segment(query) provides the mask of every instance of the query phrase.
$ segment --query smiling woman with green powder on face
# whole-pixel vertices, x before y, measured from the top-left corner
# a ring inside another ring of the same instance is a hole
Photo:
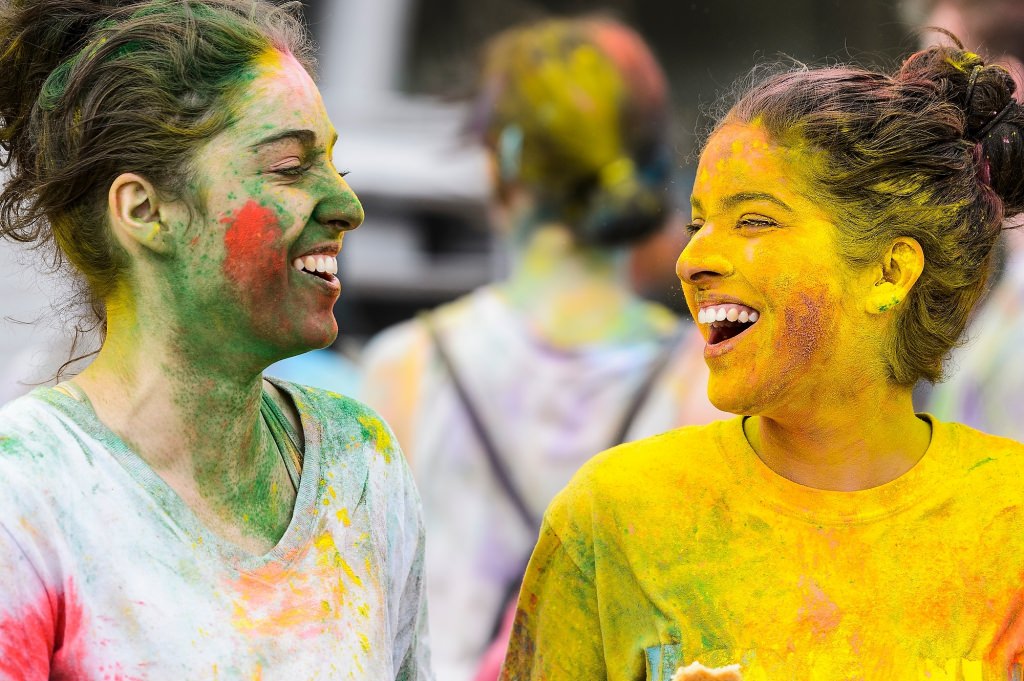
[[[255,0],[157,0],[126,2],[29,0],[4,3],[0,15],[0,133],[13,175],[0,197],[0,235],[54,246],[81,276],[104,318],[105,338],[97,359],[77,378],[10,403],[0,414],[0,679],[221,678],[428,679],[422,582],[422,529],[416,492],[389,430],[369,408],[339,395],[261,378],[263,368],[284,357],[329,344],[338,332],[332,309],[341,287],[333,274],[343,235],[363,221],[361,205],[331,161],[335,133],[308,72],[310,45],[293,7]]]
[[[590,461],[550,506],[523,585],[503,680],[737,678],[747,681],[971,681],[1019,679],[1024,652],[1024,445],[914,412],[910,392],[919,379],[934,381],[984,287],[1004,218],[1024,212],[1024,110],[1013,100],[1014,83],[1008,72],[958,48],[938,47],[912,55],[894,75],[841,66],[778,72],[753,85],[719,123],[702,151],[692,196],[691,239],[676,265],[688,305],[703,332],[711,402],[738,416],[708,426],[684,428],[608,451]]]

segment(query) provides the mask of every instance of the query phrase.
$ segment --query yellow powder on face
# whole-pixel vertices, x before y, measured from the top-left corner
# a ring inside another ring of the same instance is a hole
[[[713,135],[702,154],[693,191],[693,219],[698,228],[679,260],[683,289],[692,313],[697,314],[697,288],[725,293],[758,310],[761,317],[747,339],[727,354],[710,359],[709,396],[717,408],[736,413],[763,413],[791,393],[790,385],[835,384],[832,373],[869,364],[873,353],[882,372],[881,352],[856,331],[864,322],[856,296],[866,294],[852,283],[857,274],[844,262],[838,247],[839,231],[824,207],[813,198],[814,188],[801,168],[816,158],[803,147],[775,145],[761,124],[727,123]],[[685,280],[686,271],[710,271],[717,274],[699,284]],[[709,326],[700,325],[707,338]]]

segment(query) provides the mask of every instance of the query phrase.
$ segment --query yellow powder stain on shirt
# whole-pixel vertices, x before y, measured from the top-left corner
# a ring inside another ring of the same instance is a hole
[[[373,442],[374,446],[385,459],[385,462],[390,463],[393,446],[392,440],[389,432],[382,421],[378,418],[368,415],[358,416],[358,421],[368,433],[369,437]]]
[[[358,613],[367,619],[369,616],[369,607],[368,603],[364,603],[357,608]]]
[[[340,566],[341,555],[337,548],[332,534],[325,532],[315,539],[315,546],[318,551],[317,566],[329,566],[336,567]]]
[[[336,512],[336,516],[339,521],[342,522],[345,527],[351,527],[351,521],[348,513],[347,508],[342,508]]]
[[[792,679],[883,679],[897,681],[979,681],[996,678],[984,657],[1000,634],[1005,612],[1015,613],[1022,573],[1024,500],[1018,473],[1024,458],[1022,445],[933,419],[930,450],[914,471],[882,487],[850,493],[817,490],[792,484],[768,470],[750,449],[739,417],[707,426],[680,429],[600,455],[551,504],[521,591],[516,626],[505,664],[509,679],[563,678],[571,668],[573,678],[643,678],[642,649],[664,641],[665,630],[686,643],[688,659],[718,666],[741,662],[745,681]],[[684,509],[678,505],[679,489],[691,492]],[[658,472],[659,484],[646,483],[651,470]],[[640,533],[624,533],[631,526],[645,528]]]
[[[981,661],[963,659],[961,672],[962,672],[963,681],[983,681],[983,665]]]
[[[356,575],[349,564],[338,554],[341,566],[344,572],[355,585],[362,587],[362,581],[360,577]]]
[[[362,648],[366,653],[370,652],[370,642],[367,636],[363,633],[359,633],[358,636]]]

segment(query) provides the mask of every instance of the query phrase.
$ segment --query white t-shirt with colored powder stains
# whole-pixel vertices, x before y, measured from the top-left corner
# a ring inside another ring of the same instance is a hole
[[[368,679],[431,679],[425,636],[425,603],[422,578],[423,534],[418,498],[402,455],[386,425],[364,405],[332,393],[275,381],[280,389],[290,394],[300,413],[305,442],[304,459],[293,517],[279,544],[264,556],[253,556],[211,534],[171,488],[96,417],[90,406],[53,389],[40,388],[0,409],[0,679],[153,680],[212,679]]]
[[[553,348],[536,336],[494,287],[485,287],[434,312],[433,320],[520,493],[539,519],[550,499],[566,484],[581,464],[613,443],[628,406],[668,343],[675,342],[675,349],[627,433],[627,439],[641,438],[684,424],[706,423],[724,416],[709,403],[702,337],[693,326],[681,341],[675,339],[678,321],[663,307],[648,305],[633,328],[655,328],[648,337],[628,342],[601,341],[570,349]],[[422,322],[413,320],[386,331],[371,343],[365,354],[364,398],[393,424],[409,456],[423,500],[428,539],[426,565],[434,668],[440,681],[469,681],[493,635],[493,626],[538,536],[527,528],[493,474],[485,454]]]

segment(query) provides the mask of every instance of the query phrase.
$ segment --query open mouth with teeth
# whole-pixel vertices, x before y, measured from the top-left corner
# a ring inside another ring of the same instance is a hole
[[[338,270],[338,266],[336,258],[330,255],[322,254],[317,254],[296,258],[293,262],[293,267],[297,270],[329,281],[333,280]]]
[[[698,312],[698,323],[709,325],[707,345],[715,345],[731,339],[746,331],[756,323],[759,317],[758,311],[743,305],[731,303],[709,306],[701,308]]]

